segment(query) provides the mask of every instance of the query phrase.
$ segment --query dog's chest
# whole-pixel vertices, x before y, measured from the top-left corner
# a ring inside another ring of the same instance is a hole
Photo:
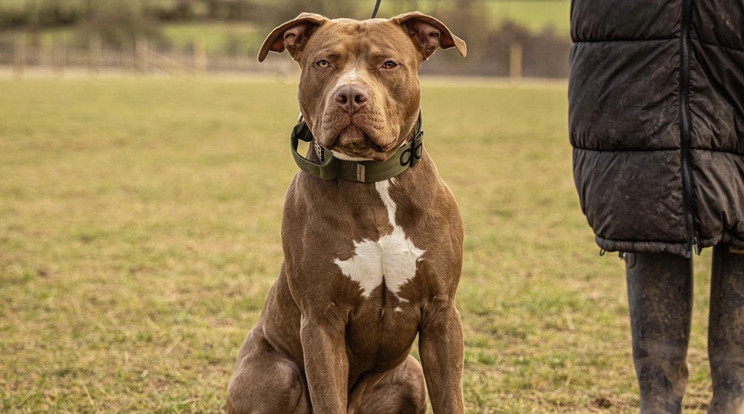
[[[416,246],[401,226],[396,221],[397,206],[390,195],[391,180],[375,183],[375,187],[386,209],[389,222],[392,228],[390,233],[381,235],[377,240],[365,239],[353,241],[353,255],[347,259],[336,258],[334,262],[346,277],[359,284],[362,297],[367,299],[371,297],[373,291],[383,285],[401,302],[406,302],[406,299],[400,297],[401,288],[416,276],[417,263],[422,260],[425,251]]]

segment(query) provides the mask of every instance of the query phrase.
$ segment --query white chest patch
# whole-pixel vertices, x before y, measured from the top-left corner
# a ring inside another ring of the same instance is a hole
[[[425,251],[416,247],[410,239],[406,236],[402,227],[395,222],[396,205],[390,196],[389,191],[391,179],[375,183],[375,187],[381,198],[387,210],[389,221],[393,229],[392,233],[382,236],[377,241],[366,239],[354,242],[355,251],[352,257],[346,260],[335,259],[334,262],[345,276],[359,283],[363,291],[362,295],[366,298],[370,297],[372,291],[384,282],[387,288],[401,300],[406,301],[398,296],[400,288],[408,281],[414,278],[416,271],[416,263],[421,260]]]

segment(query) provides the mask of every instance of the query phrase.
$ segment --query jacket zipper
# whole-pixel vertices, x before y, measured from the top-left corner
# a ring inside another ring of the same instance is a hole
[[[680,123],[681,145],[681,157],[684,209],[688,239],[687,250],[687,256],[691,258],[693,246],[699,255],[700,247],[695,226],[694,213],[694,192],[692,180],[691,161],[691,125],[689,109],[689,83],[690,71],[689,67],[690,51],[690,40],[692,9],[692,0],[683,0],[680,74]]]

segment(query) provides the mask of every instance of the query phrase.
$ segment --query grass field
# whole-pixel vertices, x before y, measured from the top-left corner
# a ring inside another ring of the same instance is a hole
[[[0,80],[0,289],[0,413],[220,412],[237,349],[259,314],[266,293],[280,269],[281,253],[279,231],[283,194],[296,169],[289,154],[288,135],[297,114],[295,82],[268,79],[179,81],[164,79],[104,79],[92,80]],[[571,152],[567,138],[565,86],[423,80],[426,145],[458,199],[466,227],[465,262],[458,297],[466,337],[465,392],[467,413],[632,413],[638,403],[631,359],[623,264],[614,256],[601,257],[579,208],[571,176]],[[709,253],[696,260],[696,299],[690,355],[691,377],[685,405],[689,413],[703,413],[710,390],[705,343]]]
[[[241,47],[238,51],[244,53],[249,49],[252,56],[260,46],[265,37],[264,31],[257,28],[253,25],[246,23],[225,22],[221,23],[207,22],[202,23],[167,24],[162,26],[163,34],[173,45],[181,49],[192,47],[195,41],[203,42],[208,52],[213,53],[223,52],[230,41]]]

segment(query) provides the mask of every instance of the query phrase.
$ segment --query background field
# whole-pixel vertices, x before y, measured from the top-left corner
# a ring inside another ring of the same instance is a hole
[[[0,3],[0,66],[11,67],[19,77],[27,68],[45,68],[63,75],[68,69],[86,68],[95,74],[101,69],[110,71],[171,73],[180,76],[190,73],[263,73],[254,58],[262,42],[271,29],[307,10],[333,17],[369,18],[375,1],[363,0],[335,1],[331,0],[115,0],[94,2],[89,0],[7,0]],[[453,55],[437,59],[427,66],[425,73],[443,75],[565,79],[568,74],[570,0],[400,0],[382,2],[378,16],[384,18],[415,10],[435,16],[447,24],[454,33],[468,42],[468,60],[461,64]]]
[[[497,21],[508,18],[534,29],[541,29],[548,25],[552,25],[559,29],[568,29],[569,18],[570,0],[481,0],[493,19]],[[381,2],[380,17],[389,17],[400,12],[412,10],[418,10],[429,12],[448,7],[449,0],[416,0],[392,1],[386,0]],[[0,6],[0,10],[15,12],[27,10],[37,10],[45,5],[44,1],[57,1],[61,11],[65,12],[83,10],[88,6],[88,0],[21,0],[4,0]],[[337,2],[325,2],[321,0],[315,0],[314,7],[327,7],[331,10],[348,10],[352,8],[359,10],[360,15],[346,16],[359,19],[367,17],[371,12],[375,4],[375,0],[346,0],[345,4]],[[164,8],[173,7],[173,0],[119,0],[119,2],[138,8],[142,5],[159,5]],[[298,0],[278,2],[271,0],[253,0],[254,4],[271,6],[275,8],[293,8],[303,2]],[[204,4],[200,4],[201,7],[194,7],[203,13]],[[268,25],[276,22],[267,22]]]
[[[174,23],[162,25],[165,37],[177,47],[186,48],[191,46],[194,41],[203,41],[209,51],[221,51],[228,47],[230,43],[239,43],[244,49],[253,52],[258,50],[266,32],[281,22],[263,21],[262,26],[258,24],[247,24],[243,22],[216,22]],[[552,0],[503,0],[485,2],[484,7],[488,15],[486,20],[494,27],[501,25],[506,21],[511,21],[536,33],[551,27],[562,37],[569,38],[570,8],[570,1]],[[419,10],[437,16],[441,16],[441,9],[447,7],[447,3],[440,0],[422,1],[406,6],[399,3],[383,1],[379,16],[388,18],[411,10]],[[364,11],[350,17],[361,19],[369,17],[374,1],[369,1],[369,10],[363,7],[364,2],[358,0],[357,5]],[[329,17],[346,17],[335,15],[329,12]],[[457,28],[463,30],[467,28]]]
[[[279,230],[283,193],[296,169],[288,152],[288,134],[297,114],[295,81],[264,78],[188,81],[148,78],[0,81],[0,276],[0,412],[219,412],[238,347],[258,316],[267,290],[278,273],[281,257]],[[423,80],[426,145],[459,200],[466,227],[465,262],[458,297],[466,338],[465,395],[468,413],[631,413],[638,404],[631,360],[623,265],[615,256],[601,257],[579,208],[571,176],[571,152],[567,138],[565,85]],[[697,282],[686,412],[704,412],[710,389],[705,347],[709,254],[696,258]]]

